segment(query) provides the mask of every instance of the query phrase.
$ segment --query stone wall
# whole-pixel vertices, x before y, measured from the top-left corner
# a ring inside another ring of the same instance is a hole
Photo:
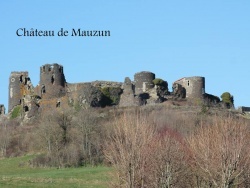
[[[79,105],[86,108],[91,106],[93,107],[97,107],[101,106],[101,102],[103,97],[103,95],[98,87],[93,86],[92,83],[88,82],[89,83],[85,83],[67,84],[67,94],[69,98],[69,103],[73,106]]]
[[[204,102],[205,102],[210,105],[216,105],[220,103],[220,98],[217,96],[211,94],[205,93],[204,96]]]
[[[137,106],[138,104],[137,105],[137,100],[135,98],[135,94],[134,87],[129,77],[126,77],[122,86],[123,90],[123,92],[120,98],[120,101],[119,106],[122,107],[133,106]]]
[[[249,107],[242,106],[237,109],[242,113],[246,112],[250,113],[250,107]]]
[[[121,88],[122,87],[122,83],[121,82],[107,81],[97,81],[99,80],[91,82],[89,83],[95,87],[99,87],[101,88],[108,87],[117,87]]]

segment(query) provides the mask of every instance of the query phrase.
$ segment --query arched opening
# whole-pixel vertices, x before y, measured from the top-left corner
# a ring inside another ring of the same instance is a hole
[[[25,79],[24,83],[26,86],[29,81],[30,83],[30,78],[29,77],[25,77]]]
[[[24,106],[24,112],[25,112],[29,111],[29,107],[28,106]]]
[[[59,68],[59,72],[62,73],[63,73],[63,67],[60,66]]]
[[[20,83],[24,82],[23,81],[23,76],[22,74],[19,78]]]
[[[54,73],[51,78],[51,82],[53,85],[55,80],[54,77]]]
[[[59,108],[61,104],[61,102],[59,101],[57,101],[56,106],[56,108]]]
[[[46,93],[45,86],[46,85],[42,85],[41,90],[41,94],[42,94]]]

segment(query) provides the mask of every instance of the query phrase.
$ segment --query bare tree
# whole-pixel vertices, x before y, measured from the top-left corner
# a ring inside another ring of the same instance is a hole
[[[63,131],[60,127],[55,120],[54,115],[45,115],[42,119],[42,121],[38,127],[36,133],[39,139],[37,139],[38,143],[40,146],[42,148],[47,150],[48,154],[51,154],[59,151],[62,147],[63,135]]]
[[[98,127],[98,115],[95,110],[91,109],[85,109],[80,111],[79,111],[74,118],[73,123],[75,129],[75,136],[79,145],[81,153],[83,159],[83,163],[87,164],[94,164],[97,162],[95,157],[101,156],[100,155],[101,149],[99,144],[103,142],[100,139],[101,133],[101,129],[99,125]]]
[[[249,171],[249,165],[250,153],[249,146],[250,142],[249,137],[249,128],[244,120],[236,119],[231,117],[225,118],[215,118],[212,125],[204,125],[195,132],[188,140],[190,148],[192,152],[193,163],[193,167],[196,171],[196,175],[200,177],[203,181],[203,186],[212,187],[228,188],[231,187],[240,186],[247,182]]]
[[[69,111],[63,111],[55,113],[54,117],[55,119],[54,118],[55,123],[59,125],[59,126],[62,130],[63,135],[62,136],[62,144],[65,145],[66,145],[66,144],[69,140],[68,134],[72,121],[72,113]]]
[[[148,150],[149,152],[147,155],[147,185],[150,187],[160,188],[183,187],[188,187],[186,181],[189,176],[189,171],[187,161],[188,159],[186,154],[188,151],[185,141],[181,134],[168,128],[166,128],[158,132]]]
[[[144,187],[146,178],[146,166],[148,150],[147,149],[154,137],[155,130],[153,126],[147,122],[146,117],[141,114],[130,114],[124,113],[122,116],[116,119],[112,127],[114,131],[110,133],[108,142],[106,144],[106,148],[104,152],[106,158],[115,168],[117,173],[118,181],[114,186],[127,187],[131,188],[134,187]]]

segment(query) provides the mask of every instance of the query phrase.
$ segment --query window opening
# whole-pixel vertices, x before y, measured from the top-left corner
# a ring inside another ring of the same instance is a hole
[[[42,85],[41,90],[41,94],[45,93],[46,92],[45,87],[45,85]]]
[[[53,85],[55,80],[54,77],[54,73],[51,78],[51,82]]]

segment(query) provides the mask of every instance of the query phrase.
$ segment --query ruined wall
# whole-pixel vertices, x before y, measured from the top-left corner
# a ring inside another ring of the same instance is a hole
[[[186,98],[203,98],[205,93],[205,78],[203,77],[196,76],[194,77],[186,77],[176,81],[173,84],[173,88],[174,86],[174,85],[179,84],[184,88],[185,88],[186,92]]]
[[[58,98],[42,99],[39,104],[40,104],[39,111],[41,113],[48,113],[59,110],[59,111],[65,109],[69,109],[70,106],[69,105],[68,97],[67,96],[63,96],[63,97]]]
[[[149,89],[153,88],[154,86],[153,82],[152,82],[155,78],[155,74],[151,72],[145,71],[141,71],[143,72],[139,72],[134,75],[135,89],[135,94],[139,94],[145,92]]]
[[[98,81],[89,82],[92,86],[101,88],[108,87],[117,87],[121,88],[122,87],[122,83],[121,82],[107,81],[100,81],[96,80]]]
[[[209,105],[216,105],[220,103],[220,98],[217,96],[211,94],[205,93],[204,96],[204,102],[205,102]]]
[[[137,105],[134,93],[135,93],[133,84],[132,83],[129,77],[126,77],[124,81],[124,82],[123,86],[122,84],[123,92],[121,95],[119,105],[121,107],[133,106],[137,106]]]
[[[65,77],[63,71],[63,66],[62,66],[58,64],[47,64],[40,67],[40,83],[39,88],[40,90],[39,95],[43,98],[47,99],[50,98],[60,97],[65,96],[66,93],[65,88],[65,84],[66,82]]]
[[[243,113],[248,112],[246,113],[250,113],[250,107],[241,106],[238,108],[239,112]]]
[[[129,77],[126,77],[122,86],[123,90],[123,94],[130,95],[130,94],[134,95],[135,91],[134,92],[134,87]]]
[[[23,97],[23,96],[27,94],[27,90],[29,86],[30,88],[29,81],[28,72],[26,71],[22,72],[11,72],[9,79],[9,97],[8,110],[9,112],[16,106],[21,104]]]
[[[83,107],[98,107],[102,105],[101,103],[103,98],[103,95],[100,89],[98,89],[98,87],[93,86],[91,82],[87,82],[89,83],[81,83],[71,84],[67,84],[67,92],[69,99],[69,101],[70,105],[74,106],[78,106],[79,105]]]

